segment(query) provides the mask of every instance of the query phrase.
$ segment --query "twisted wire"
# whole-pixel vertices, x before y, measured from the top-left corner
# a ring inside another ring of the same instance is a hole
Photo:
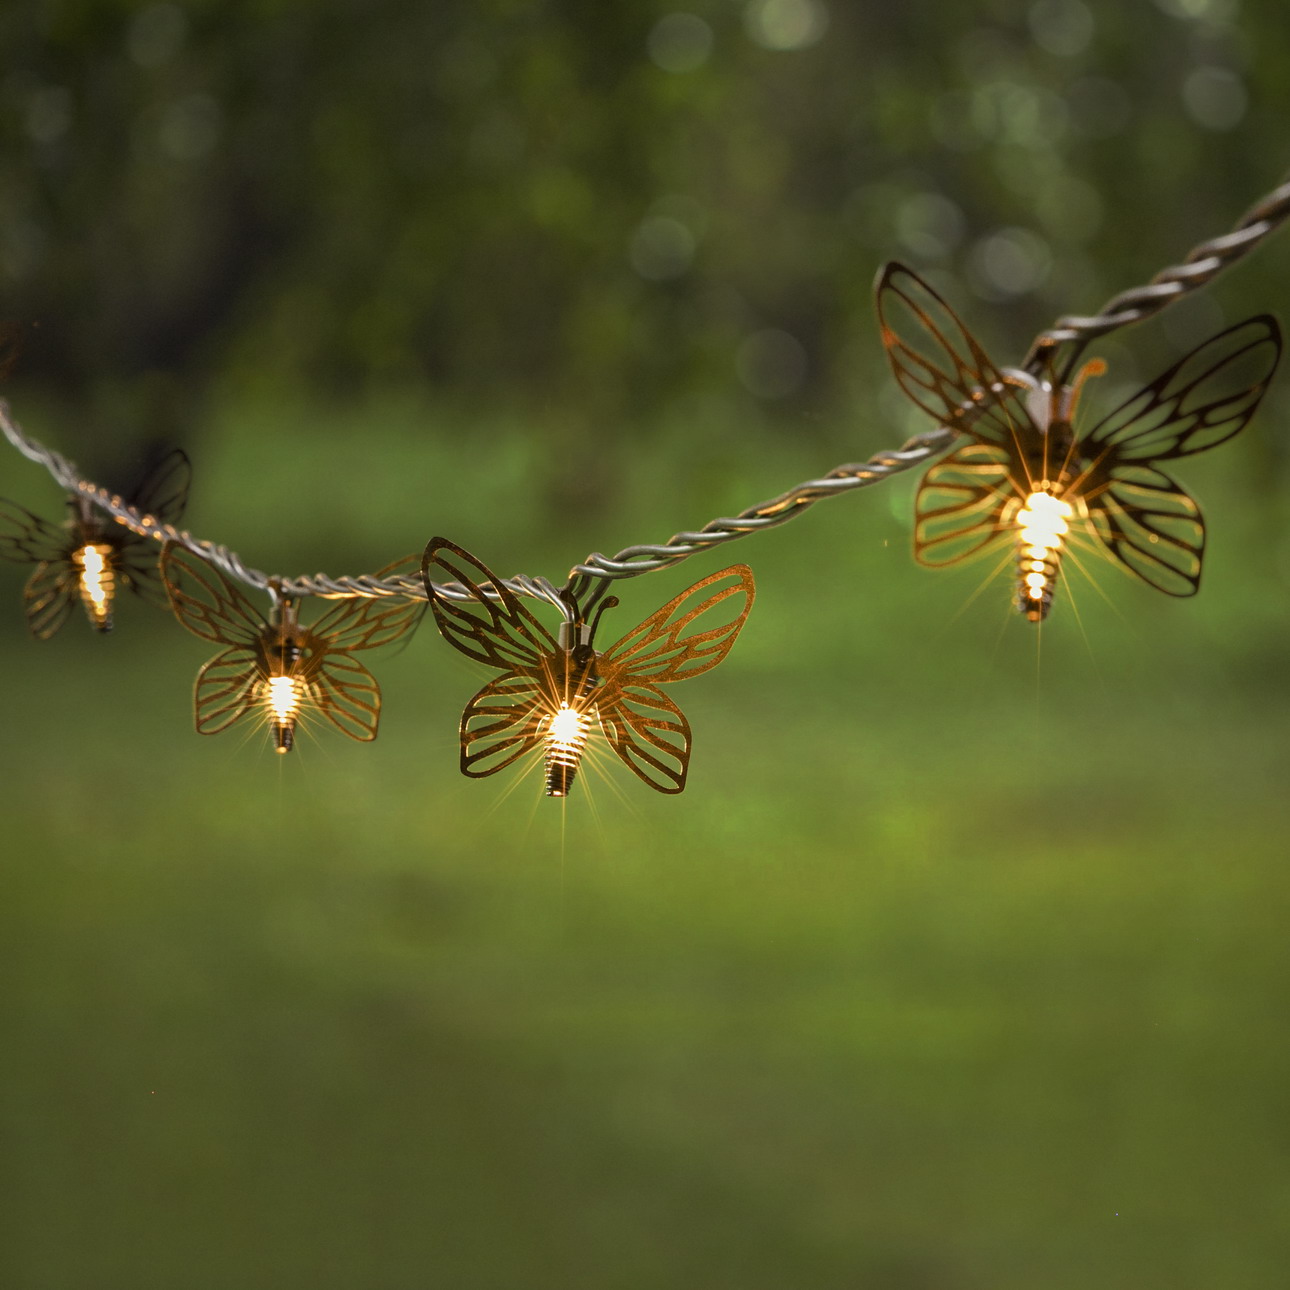
[[[1290,218],[1290,180],[1286,180],[1244,213],[1230,232],[1198,244],[1180,263],[1163,268],[1148,283],[1122,291],[1107,301],[1096,315],[1061,315],[1052,327],[1037,335],[1022,366],[1033,370],[1043,352],[1065,342],[1073,342],[1080,349],[1093,339],[1146,318],[1212,280],[1227,267],[1247,255]]]
[[[697,531],[681,531],[662,543],[628,546],[611,557],[594,551],[571,570],[565,588],[635,576],[668,567],[704,550],[789,521],[819,501],[874,484],[919,465],[949,446],[956,436],[950,429],[940,427],[913,437],[898,449],[879,452],[863,463],[845,464],[733,516],[714,519]],[[118,495],[84,478],[69,460],[26,435],[12,417],[6,401],[0,399],[0,430],[22,455],[45,468],[65,490],[93,504],[136,533],[157,541],[178,543],[246,585],[266,591],[273,582],[283,594],[295,596],[427,599],[426,587],[420,579],[407,577],[305,575],[279,579],[244,564],[235,552],[145,515]],[[1181,263],[1164,268],[1146,284],[1118,293],[1095,315],[1064,315],[1034,339],[1023,365],[1033,370],[1054,347],[1072,341],[1079,350],[1091,340],[1143,319],[1211,281],[1226,267],[1247,255],[1290,217],[1290,181],[1284,182],[1248,210],[1230,232],[1197,245]],[[517,575],[501,581],[512,593],[561,605],[560,590],[545,578]],[[475,593],[460,583],[435,583],[435,593],[458,602],[473,599]]]

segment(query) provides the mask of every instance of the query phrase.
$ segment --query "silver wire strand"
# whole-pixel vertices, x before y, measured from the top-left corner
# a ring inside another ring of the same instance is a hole
[[[950,446],[956,435],[941,426],[916,436],[897,449],[879,452],[864,462],[846,464],[733,516],[714,519],[698,530],[678,532],[662,543],[629,546],[610,557],[594,551],[570,571],[569,580],[617,580],[663,569],[708,549],[789,521],[820,501],[878,483],[921,464]],[[0,400],[0,431],[21,454],[41,466],[69,493],[82,497],[135,532],[159,542],[177,542],[251,588],[268,591],[271,581],[291,596],[427,599],[421,579],[401,577],[306,575],[281,579],[245,565],[237,553],[143,514],[119,496],[84,478],[70,461],[27,435],[13,418],[6,400]],[[1150,316],[1213,280],[1220,272],[1252,252],[1290,217],[1290,181],[1284,182],[1248,210],[1230,232],[1197,245],[1180,263],[1164,268],[1147,283],[1118,293],[1094,315],[1064,315],[1034,339],[1023,366],[1031,367],[1045,351],[1067,342],[1081,348],[1092,340]],[[503,586],[518,595],[560,604],[559,590],[546,578],[518,575],[503,580]],[[460,583],[434,584],[436,593],[457,602],[473,599],[475,594]]]

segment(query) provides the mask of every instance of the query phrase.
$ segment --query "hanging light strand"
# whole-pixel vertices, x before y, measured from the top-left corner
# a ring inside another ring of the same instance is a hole
[[[698,530],[679,532],[662,543],[629,546],[610,557],[594,551],[571,570],[568,586],[583,589],[590,580],[615,580],[663,569],[708,549],[795,518],[817,502],[875,484],[917,466],[949,447],[957,436],[943,426],[916,436],[897,449],[877,453],[865,462],[846,464],[733,516],[714,519]],[[1230,232],[1197,245],[1180,263],[1164,268],[1146,284],[1118,293],[1095,316],[1064,315],[1034,340],[1023,366],[1031,370],[1042,363],[1044,354],[1062,343],[1074,346],[1070,363],[1089,341],[1146,318],[1214,279],[1221,271],[1246,256],[1290,218],[1290,182],[1286,180],[1245,213]],[[245,565],[236,553],[141,513],[119,496],[84,478],[69,460],[28,436],[13,418],[6,402],[0,399],[0,430],[21,454],[44,467],[65,490],[84,499],[139,534],[160,542],[178,543],[249,587],[265,591],[273,580],[289,596],[427,599],[424,584],[410,577],[332,576],[323,573],[282,579]],[[504,586],[517,595],[560,603],[560,590],[544,578],[519,575],[504,580]],[[449,600],[468,602],[475,594],[460,583],[436,584],[436,591]]]

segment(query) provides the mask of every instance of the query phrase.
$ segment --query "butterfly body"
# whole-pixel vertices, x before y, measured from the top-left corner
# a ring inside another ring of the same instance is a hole
[[[154,545],[150,539],[97,516],[84,496],[74,495],[68,498],[71,515],[62,525],[52,524],[5,499],[0,499],[0,557],[36,564],[24,590],[24,606],[29,629],[39,639],[47,639],[59,631],[76,601],[81,602],[92,629],[103,634],[113,629],[116,594],[121,587],[164,605]],[[185,453],[176,450],[163,459],[132,494],[133,503],[153,522],[177,524],[184,512],[192,471]]]
[[[461,771],[472,779],[489,776],[540,749],[547,797],[567,797],[590,741],[603,738],[636,777],[663,793],[680,793],[685,786],[690,752],[690,730],[686,717],[659,686],[706,671],[725,658],[746,618],[754,592],[751,573],[744,565],[726,569],[694,585],[603,651],[595,649],[595,637],[603,614],[619,602],[613,597],[602,600],[590,620],[573,601],[562,601],[564,617],[555,636],[477,559],[443,538],[433,539],[421,566],[430,603],[442,635],[462,653],[501,671],[467,703],[459,727]],[[695,630],[698,621],[719,623],[718,607],[733,598],[734,620]],[[431,573],[467,589],[465,601],[443,593]]]
[[[1169,596],[1192,596],[1199,586],[1206,532],[1198,504],[1159,465],[1204,450],[1236,435],[1254,415],[1279,361],[1282,337],[1276,320],[1265,314],[1237,324],[1204,342],[1089,428],[1080,429],[1079,404],[1085,381],[1106,371],[1101,361],[1087,362],[1069,383],[1057,376],[1051,350],[1038,373],[998,368],[942,298],[915,273],[891,263],[879,275],[876,291],[883,340],[896,380],[912,401],[963,440],[924,474],[915,502],[915,555],[921,564],[938,568],[1010,546],[1015,572],[1014,606],[1030,621],[1041,622],[1049,612],[1071,537],[1086,536],[1127,570]]]

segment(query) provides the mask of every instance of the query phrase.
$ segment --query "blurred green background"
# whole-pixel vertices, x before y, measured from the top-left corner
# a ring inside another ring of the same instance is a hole
[[[724,667],[673,692],[696,730],[689,790],[669,800],[610,768],[564,806],[540,800],[537,777],[469,782],[456,773],[456,717],[482,677],[425,626],[406,650],[374,659],[387,705],[375,747],[323,735],[280,760],[261,736],[192,734],[191,679],[210,649],[133,600],[104,640],[74,620],[47,646],[24,635],[19,566],[0,568],[5,854],[0,940],[0,1284],[23,1290],[253,1287],[990,1290],[1283,1287],[1290,1250],[1287,802],[1287,396],[1284,378],[1242,439],[1178,472],[1205,504],[1212,535],[1201,597],[1173,602],[1088,558],[1039,637],[980,568],[937,575],[914,568],[908,549],[912,477],[820,506],[790,526],[624,586],[606,640],[732,557],[754,564],[759,601]],[[185,445],[197,468],[189,526],[275,572],[366,572],[445,533],[500,570],[559,576],[587,551],[666,538],[924,429],[886,375],[868,296],[876,266],[895,255],[934,277],[1004,363],[1059,311],[1089,311],[1223,229],[1284,174],[1290,33],[1282,0],[844,5],[838,0],[705,0],[681,10],[633,1],[66,3],[6,5],[0,22],[0,265],[4,314],[27,325],[27,349],[5,392],[25,428],[117,488],[166,443]],[[1284,306],[1290,239],[1284,234],[1202,296],[1102,345],[1116,384],[1141,379],[1225,321]],[[42,471],[5,449],[0,492],[54,519],[61,499]]]

